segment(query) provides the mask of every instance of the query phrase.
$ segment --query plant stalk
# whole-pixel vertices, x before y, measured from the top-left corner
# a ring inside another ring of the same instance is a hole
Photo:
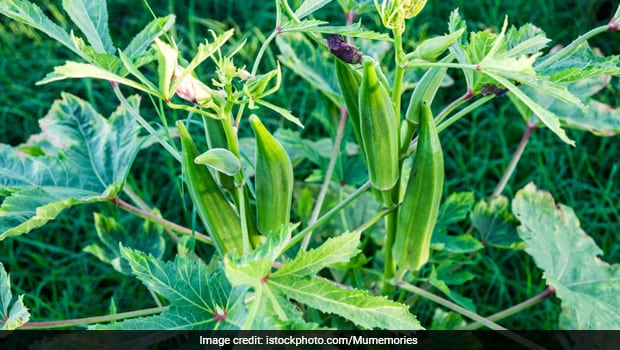
[[[170,307],[164,305],[163,307],[159,307],[140,310],[128,312],[109,315],[92,317],[56,321],[34,322],[28,322],[19,328],[24,330],[64,328],[62,327],[78,326],[115,321],[158,314],[165,311]]]
[[[528,308],[538,304],[551,296],[555,295],[555,291],[552,287],[547,287],[543,292],[525,301],[488,317],[486,318],[494,322],[498,321],[518,313]],[[480,328],[484,325],[479,322],[474,322],[459,329],[460,330],[475,330]]]
[[[334,207],[317,219],[315,223],[307,227],[303,230],[293,237],[289,243],[283,251],[285,251],[289,249],[302,240],[305,236],[309,234],[315,229],[336,214],[342,209],[348,205],[371,187],[370,181],[367,181],[355,191],[346,198],[340,202]]]
[[[501,194],[505,188],[510,178],[516,169],[518,163],[521,158],[533,132],[537,127],[536,121],[529,121],[526,123],[526,127],[518,146],[513,155],[511,160],[502,177],[496,186],[490,198],[495,198]]]
[[[325,174],[324,181],[322,185],[310,218],[308,222],[308,226],[312,226],[317,221],[329,187],[333,173],[339,154],[347,118],[347,109],[341,106],[340,111],[340,119],[329,163]],[[301,245],[301,250],[303,251],[307,249],[311,236],[310,232],[304,239]]]
[[[544,349],[544,348],[512,332],[487,318],[481,316],[454,303],[427,291],[423,289],[407,283],[405,282],[397,282],[396,286],[410,292],[421,296],[472,319],[493,330],[500,331],[505,331],[499,333],[531,349]]]
[[[162,146],[165,149],[179,162],[181,162],[181,156],[179,152],[170,144],[142,117],[139,112],[134,109],[129,103],[120,90],[117,84],[112,84],[114,93],[117,97],[123,106],[139,123],[142,127],[146,129],[149,134],[154,137]]]
[[[111,202],[123,209],[137,216],[150,221],[155,222],[163,226],[163,227],[182,234],[192,236],[192,235],[199,241],[212,245],[213,243],[211,238],[199,232],[190,229],[160,217],[156,216],[149,212],[136,207],[124,201],[117,197],[111,199]]]

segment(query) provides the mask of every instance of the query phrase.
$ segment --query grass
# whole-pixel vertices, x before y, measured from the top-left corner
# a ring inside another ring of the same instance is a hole
[[[10,272],[16,292],[26,294],[25,301],[36,321],[55,320],[100,315],[108,312],[112,297],[120,312],[153,306],[152,296],[136,279],[124,277],[81,249],[96,239],[92,216],[93,211],[115,214],[119,211],[109,204],[66,210],[57,220],[27,235],[0,241],[0,260]],[[574,208],[584,228],[605,251],[604,261],[620,263],[620,245],[616,236],[620,211],[619,137],[600,138],[584,132],[569,132],[577,142],[575,149],[565,145],[546,129],[539,129],[535,133],[515,174],[503,193],[510,198],[530,180],[553,194],[556,200]],[[104,83],[71,81],[42,86],[33,85],[55,66],[68,59],[64,51],[43,35],[0,17],[0,63],[2,91],[0,95],[0,142],[17,145],[39,130],[37,122],[64,89],[95,103],[105,116],[117,105]],[[441,135],[446,157],[446,192],[473,191],[478,199],[488,197],[509,161],[525,126],[515,111],[499,102],[473,113]],[[605,23],[611,15],[613,1],[540,1],[515,0],[508,2],[480,0],[443,2],[433,0],[415,21],[415,26],[406,36],[410,42],[445,31],[448,13],[458,6],[472,29],[483,30],[500,26],[506,12],[510,21],[518,25],[531,21],[541,27],[558,44],[565,44],[589,28]],[[260,1],[220,2],[151,0],[152,7],[158,16],[173,11],[177,14],[177,35],[180,46],[190,51],[206,36],[209,28],[233,26],[249,34],[243,63],[250,64],[260,43],[273,27],[273,4]],[[466,284],[459,292],[475,300],[480,314],[487,315],[511,306],[543,291],[545,287],[540,272],[525,253],[489,249],[477,257],[471,271],[477,276],[473,283]],[[187,201],[179,184],[179,166],[156,147],[140,152],[128,182],[148,204],[161,209],[163,216],[179,223],[192,223],[191,212],[184,209]],[[311,124],[303,134],[310,138],[324,137],[328,134],[312,114],[322,103],[320,94],[310,91],[293,73],[286,72],[285,90],[277,96],[289,99],[293,110]],[[109,1],[110,17],[118,21],[112,28],[112,36],[118,43],[126,43],[148,20],[148,13],[140,6],[126,6],[119,0]],[[555,316],[559,311],[558,300],[549,300],[501,322],[505,327],[517,329],[550,329],[555,327]],[[615,52],[618,32],[598,37],[591,43],[607,53]],[[414,311],[427,326],[436,304],[422,301],[415,305]],[[615,90],[607,90],[600,99],[610,102],[616,101],[619,84],[615,79]],[[457,89],[443,93],[445,101],[462,93]],[[335,18],[336,5],[332,3],[324,13]],[[60,1],[41,1],[42,7],[59,6]],[[52,8],[48,13],[62,22],[62,13]],[[273,66],[275,51],[269,51],[266,62]],[[362,17],[365,24],[373,25],[370,17]]]

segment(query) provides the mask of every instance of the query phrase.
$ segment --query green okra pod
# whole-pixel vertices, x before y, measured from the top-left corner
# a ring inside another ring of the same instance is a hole
[[[223,123],[230,123],[230,121],[226,119],[215,119],[207,117],[203,117],[203,121],[205,128],[206,139],[209,149],[220,148],[229,149],[228,141],[225,132]],[[216,177],[218,182],[222,187],[230,191],[235,187],[234,180],[232,176],[217,172]]]
[[[421,43],[416,49],[414,53],[416,55],[424,60],[433,61],[446,51],[451,45],[459,39],[466,28],[462,28],[457,31],[453,33],[441,36],[428,39]]]
[[[176,125],[179,131],[182,149],[182,162],[183,174],[188,187],[188,191],[200,218],[210,235],[218,252],[223,255],[233,252],[239,257],[244,251],[243,236],[239,216],[227,199],[207,167],[193,162],[199,153],[187,129],[181,120]]]
[[[444,181],[444,166],[442,149],[433,118],[432,112],[428,103],[424,101],[421,107],[421,116],[417,149],[403,201],[398,209],[397,231],[393,251],[395,259],[401,268],[405,268],[412,271],[416,271],[428,261],[430,253],[430,246],[431,238],[438,214]]]
[[[257,217],[258,230],[265,235],[290,222],[290,213],[294,180],[292,163],[285,149],[269,132],[257,116],[251,115],[250,121],[256,140],[256,163],[255,182]]]
[[[417,127],[420,123],[421,109],[423,101],[426,101],[430,106],[447,72],[447,67],[433,67],[427,70],[417,84],[411,96],[406,114],[406,119]],[[454,56],[450,55],[441,61],[446,63],[453,60]]]
[[[358,72],[352,69],[350,65],[338,59],[336,61],[336,74],[343,98],[345,106],[348,112],[349,120],[351,121],[357,142],[361,149],[362,145],[359,106],[359,91],[362,77]]]
[[[371,58],[364,56],[363,61],[363,73],[359,96],[360,131],[371,183],[373,187],[381,191],[387,191],[394,187],[399,178],[399,148],[398,144],[399,136],[398,126],[399,120],[391,100],[391,96],[381,81]]]

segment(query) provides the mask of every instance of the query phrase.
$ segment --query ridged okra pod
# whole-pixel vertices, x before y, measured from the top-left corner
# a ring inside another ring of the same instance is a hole
[[[269,132],[257,116],[251,115],[250,121],[256,140],[256,161],[255,182],[257,217],[258,229],[263,235],[278,229],[283,225],[289,223],[294,180],[292,163],[285,149]]]
[[[336,75],[342,94],[345,106],[348,112],[349,119],[353,127],[356,139],[360,147],[362,147],[362,145],[359,106],[359,91],[362,79],[361,75],[348,64],[338,59],[336,61]]]
[[[363,73],[359,96],[360,131],[371,183],[373,187],[381,191],[387,191],[394,187],[399,178],[399,162],[398,127],[399,119],[395,113],[390,94],[380,80],[372,59],[366,56],[362,59],[363,65]]]
[[[418,145],[403,201],[398,210],[397,232],[393,251],[395,259],[401,267],[415,272],[429,260],[431,238],[438,214],[444,181],[444,167],[442,150],[430,107],[427,102],[422,102]]]
[[[226,119],[215,119],[207,117],[203,117],[206,137],[209,149],[220,148],[229,149],[229,147],[223,123],[230,122]],[[222,173],[217,173],[216,177],[220,185],[227,190],[232,190],[235,186],[233,177]]]
[[[248,233],[251,240],[257,235],[256,227],[255,216],[249,201],[249,197],[247,187],[240,188],[235,185],[233,176],[227,175],[218,171],[216,177],[221,187],[228,190],[237,208],[241,206],[240,200],[244,200],[246,222]],[[227,131],[224,129],[231,126],[223,123],[230,123],[229,118],[217,119],[203,117],[207,142],[209,149],[219,148],[230,149],[233,151],[228,140]]]
[[[182,149],[182,162],[183,174],[188,187],[188,191],[200,218],[212,239],[217,250],[223,255],[233,252],[239,257],[244,251],[243,236],[239,217],[235,210],[228,201],[206,165],[197,164],[193,161],[199,154],[197,149],[187,129],[181,120],[176,124],[179,131]]]

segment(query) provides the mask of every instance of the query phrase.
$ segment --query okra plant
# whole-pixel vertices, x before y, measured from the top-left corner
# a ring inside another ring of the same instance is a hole
[[[72,206],[108,202],[145,221],[144,231],[127,233],[114,218],[95,214],[95,229],[100,242],[91,242],[84,250],[144,284],[160,307],[134,313],[105,315],[82,322],[31,323],[26,298],[12,296],[8,274],[2,268],[0,282],[2,293],[1,324],[4,329],[86,325],[93,329],[316,329],[357,327],[363,329],[422,329],[417,308],[420,296],[440,306],[424,327],[440,329],[504,328],[497,323],[503,316],[485,317],[475,313],[475,301],[457,291],[475,277],[465,272],[471,257],[483,253],[486,244],[500,249],[525,250],[545,273],[548,286],[536,300],[557,296],[563,302],[562,326],[568,328],[620,328],[620,317],[607,311],[620,308],[618,268],[595,259],[600,250],[580,228],[574,212],[531,184],[519,191],[512,201],[512,214],[502,193],[534,129],[546,126],[564,143],[576,145],[565,132],[566,127],[617,134],[618,110],[601,108],[590,96],[620,73],[618,56],[602,56],[588,46],[587,39],[619,29],[620,8],[607,25],[590,30],[560,50],[545,52],[550,39],[535,25],[511,26],[507,17],[498,31],[471,32],[457,9],[450,14],[445,33],[417,43],[406,36],[417,15],[431,4],[424,0],[313,0],[297,1],[275,0],[274,29],[252,53],[234,30],[211,32],[191,55],[179,48],[174,15],[154,18],[124,47],[111,40],[106,0],[62,0],[62,7],[77,30],[68,32],[28,0],[1,0],[0,14],[44,33],[70,51],[71,59],[45,76],[38,85],[69,79],[93,79],[109,81],[108,95],[116,97],[120,106],[107,118],[97,113],[97,106],[65,92],[41,121],[42,132],[18,147],[1,144],[0,169],[0,241],[36,230]],[[491,198],[475,200],[472,192],[445,193],[445,171],[441,132],[482,106],[499,97],[519,111],[527,128],[521,144]],[[175,223],[162,215],[166,208],[149,208],[127,181],[140,148],[157,147],[177,163],[180,195],[189,197],[186,207],[196,220]],[[319,142],[300,138],[306,119],[289,110],[289,101],[273,99],[275,95],[286,96],[285,73],[298,75],[308,87],[320,91],[327,102],[325,121],[338,120],[325,158],[318,152]],[[438,92],[462,76],[466,86],[463,95],[445,106],[435,102]],[[327,5],[340,8],[344,24],[326,22],[321,16]],[[357,181],[335,183],[336,167],[348,167]],[[307,180],[297,172],[302,161],[315,169]],[[249,67],[238,64],[241,53],[255,55]],[[270,69],[264,57],[269,50],[280,53]],[[468,231],[450,232],[453,223],[469,225]],[[175,246],[175,257],[164,256],[166,243]],[[377,22],[377,27],[364,27],[358,17]],[[207,75],[199,74],[199,66],[211,69]],[[212,250],[196,249],[197,245],[213,246]],[[322,180],[320,189],[309,183]]]

